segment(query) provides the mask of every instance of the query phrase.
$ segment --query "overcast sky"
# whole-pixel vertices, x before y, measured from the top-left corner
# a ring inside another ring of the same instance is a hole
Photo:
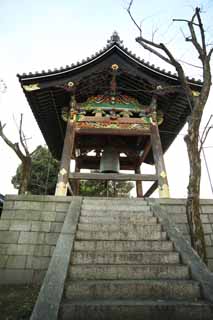
[[[19,84],[16,74],[52,69],[71,64],[90,56],[104,47],[114,30],[117,30],[126,47],[137,55],[155,65],[169,70],[169,66],[164,65],[161,61],[142,49],[133,39],[138,36],[138,32],[126,13],[125,9],[128,5],[128,1],[118,0],[36,0],[0,0],[0,19],[1,23],[0,32],[1,45],[0,56],[0,77],[8,85],[5,93],[0,95],[0,120],[6,124],[5,132],[12,141],[17,141],[18,133],[17,128],[21,112],[24,114],[24,134],[29,138],[28,143],[29,149],[33,150],[37,145],[45,143]],[[200,66],[191,44],[184,42],[183,33],[187,35],[187,30],[184,24],[172,23],[172,18],[189,18],[192,14],[193,7],[201,4],[204,11],[203,18],[205,23],[207,39],[213,43],[213,0],[198,1],[194,0],[166,0],[156,1],[135,0],[132,11],[136,19],[143,24],[144,35],[151,37],[153,30],[158,30],[155,36],[156,41],[166,42],[169,47],[178,59]],[[184,128],[166,154],[165,159],[172,197],[185,197],[187,193],[188,169],[188,162],[185,144],[183,138],[186,128]],[[20,161],[14,153],[0,139],[0,193],[4,194],[17,192],[12,186],[10,182]],[[205,145],[205,151],[212,180],[213,180],[213,130],[211,130]],[[211,188],[207,177],[205,165],[203,167],[203,173],[201,193],[201,197],[212,197]],[[212,111],[212,92],[206,107],[201,130],[203,129]],[[184,64],[188,75],[197,79],[202,77],[201,70]],[[153,170],[144,166],[144,170],[149,173]]]

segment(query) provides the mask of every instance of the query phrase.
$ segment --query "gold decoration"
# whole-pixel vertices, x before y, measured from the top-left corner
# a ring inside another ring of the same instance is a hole
[[[40,83],[34,83],[36,84],[24,85],[23,86],[24,90],[28,92],[38,90],[40,89],[39,84]]]
[[[159,194],[160,198],[170,198],[169,186],[167,184],[163,184],[162,187],[159,187]]]
[[[67,122],[69,118],[70,114],[69,113],[69,108],[68,107],[64,107],[62,110],[61,116],[64,121]]]
[[[198,97],[200,94],[200,92],[196,91],[192,91],[192,95],[195,97]]]
[[[162,111],[160,110],[158,110],[157,113],[157,121],[158,125],[161,125],[163,123],[164,119],[164,115]]]
[[[119,66],[116,64],[114,64],[110,67],[114,70],[118,70]]]
[[[70,114],[71,116],[71,120],[76,121],[77,116],[77,112],[73,110],[72,109]]]
[[[166,175],[165,171],[162,171],[160,174],[161,177],[164,178],[166,177]]]
[[[64,168],[63,167],[60,171],[60,175],[65,176],[63,175],[67,174],[67,170]]]
[[[66,196],[67,192],[68,184],[67,184],[63,182],[58,182],[56,186],[56,190],[55,195],[58,196]]]
[[[71,81],[67,83],[67,86],[71,88],[72,87],[74,86],[74,82]]]
[[[153,125],[154,124],[158,123],[157,122],[157,112],[155,111],[153,111],[151,115]]]

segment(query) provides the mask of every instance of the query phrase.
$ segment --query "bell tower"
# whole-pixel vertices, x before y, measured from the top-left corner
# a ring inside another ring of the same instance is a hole
[[[79,180],[130,181],[136,181],[137,197],[149,197],[156,188],[158,188],[160,197],[169,198],[169,189],[166,170],[163,155],[182,128],[191,112],[186,98],[176,75],[160,69],[137,57],[124,47],[117,32],[114,32],[107,44],[107,46],[92,56],[76,64],[44,72],[18,76],[19,80],[46,142],[54,157],[61,161],[55,195],[67,195],[68,189],[73,195],[78,194]],[[155,167],[155,174],[142,174],[143,163]],[[201,84],[193,79],[186,79],[194,91],[199,92]],[[152,183],[147,191],[143,192],[142,184],[145,180]],[[70,160],[75,160],[75,171],[70,173]],[[83,169],[89,169],[89,173],[82,172]],[[71,190],[70,185],[75,185],[74,190]]]
[[[71,93],[70,108],[63,109],[63,118],[67,123],[67,135],[65,139],[58,182],[56,190],[56,195],[64,194],[64,189],[68,182],[64,180],[68,171],[67,165],[65,159],[69,161],[72,154],[76,162],[76,171],[69,176],[69,178],[75,180],[77,186],[80,179],[109,180],[127,180],[136,181],[137,197],[143,197],[142,181],[150,181],[157,182],[159,187],[159,193],[161,197],[169,197],[169,190],[160,137],[158,130],[158,124],[161,124],[163,120],[163,114],[157,107],[157,93],[152,95],[149,105],[142,104],[134,97],[123,93],[119,89],[117,79],[119,76],[119,65],[114,63],[109,68],[109,74],[110,78],[108,91],[106,88],[104,93],[89,97],[84,103],[78,103],[75,94],[78,89],[76,84],[72,82],[68,83],[66,90]],[[152,150],[156,168],[156,174],[142,175],[139,167],[148,151]],[[79,171],[86,168],[96,170],[96,173],[84,174]],[[134,171],[133,174],[120,173],[120,169]],[[132,148],[131,141],[138,144],[138,148]],[[140,140],[147,142],[144,147],[140,146]],[[78,193],[78,187],[75,187],[75,193]],[[126,159],[120,156],[125,155]]]

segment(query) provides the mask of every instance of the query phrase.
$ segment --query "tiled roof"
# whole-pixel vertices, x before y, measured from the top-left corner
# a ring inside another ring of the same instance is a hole
[[[168,78],[173,79],[177,79],[177,74],[172,72],[161,69],[153,64],[151,64],[138,56],[130,51],[127,47],[124,47],[123,43],[118,34],[115,30],[110,39],[107,41],[107,45],[99,51],[94,54],[90,57],[85,58],[81,61],[78,61],[74,64],[64,66],[66,67],[54,68],[53,70],[49,69],[47,71],[41,70],[43,71],[36,71],[35,73],[29,72],[28,74],[24,73],[20,75],[19,73],[17,76],[22,81],[28,80],[26,81],[38,79],[37,80],[47,77],[53,77],[57,75],[63,75],[84,66],[89,64],[96,60],[111,50],[115,47],[120,50],[130,58],[140,65],[154,72],[162,75]],[[197,85],[202,85],[202,80],[197,80],[193,78],[186,78],[191,83]]]

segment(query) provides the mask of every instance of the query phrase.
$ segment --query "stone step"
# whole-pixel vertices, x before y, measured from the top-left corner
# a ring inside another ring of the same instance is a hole
[[[60,312],[60,320],[83,320],[87,319],[94,320],[160,320],[162,319],[167,320],[212,320],[213,313],[211,305],[202,301],[194,302],[172,300],[174,301],[156,300],[141,301],[139,300],[110,300],[80,301],[66,302],[62,304]]]
[[[150,224],[154,224],[158,222],[158,220],[156,217],[150,216],[144,215],[146,216],[139,214],[141,215],[133,215],[129,216],[125,215],[113,216],[100,216],[102,217],[96,216],[81,216],[79,222],[82,223],[95,223],[100,224],[98,223],[108,224],[112,224],[117,223],[121,224],[122,223],[128,224],[130,223],[145,224],[149,225]]]
[[[98,204],[94,205],[83,204],[82,206],[82,210],[86,210],[103,211],[113,211],[118,212],[116,211],[132,212],[147,212],[151,211],[149,206],[136,206],[132,204],[131,206],[129,205],[112,205],[114,204],[103,205],[103,206]]]
[[[116,231],[127,232],[131,232],[140,233],[147,229],[150,230],[150,233],[158,231],[161,231],[162,229],[161,225],[156,223],[154,224],[147,225],[141,224],[132,224],[134,223],[126,224],[123,223],[121,224],[116,223],[112,224],[104,224],[92,223],[94,224],[88,223],[90,224],[82,223],[84,224],[80,223],[78,225],[78,230],[81,231],[88,231],[111,232]]]
[[[76,236],[76,240],[166,240],[167,238],[166,232],[162,232],[157,230],[152,230],[152,232],[149,225],[148,227],[144,227],[143,230],[141,228],[141,232],[115,231],[89,231],[77,231]]]
[[[74,251],[86,251],[86,250],[90,251],[94,250],[94,251],[98,250],[109,251],[124,251],[122,252],[129,251],[172,251],[173,249],[173,245],[171,241],[165,241],[167,240],[161,241],[113,241],[94,241],[90,240],[92,241],[75,241],[74,244]]]
[[[112,205],[125,205],[142,206],[148,206],[148,205],[147,201],[135,198],[136,199],[114,199],[113,198],[106,200],[100,199],[96,200],[90,199],[84,199],[82,204],[85,205],[97,205],[97,204],[101,206]]]
[[[74,265],[70,266],[69,271],[69,277],[74,280],[93,280],[100,279],[112,280],[126,279],[124,280],[133,279],[169,279],[189,279],[189,271],[188,266],[182,265],[168,265],[170,264],[146,265],[117,265],[103,264],[101,265]]]
[[[71,264],[138,264],[142,265],[147,264],[178,264],[180,261],[179,254],[176,252],[111,252],[95,251],[97,252],[91,251],[77,251],[72,254],[71,260]],[[143,268],[143,266],[140,267]]]
[[[198,282],[189,280],[110,280],[95,280],[91,281],[69,281],[65,290],[65,297],[72,300],[79,299],[147,299],[169,299],[196,300],[200,298],[200,288]]]
[[[106,210],[87,209],[82,209],[81,212],[81,217],[91,217],[89,216],[98,217],[115,217],[120,219],[123,218],[132,218],[149,217],[153,217],[153,213],[149,210],[145,211],[131,210],[112,210],[114,209]]]

